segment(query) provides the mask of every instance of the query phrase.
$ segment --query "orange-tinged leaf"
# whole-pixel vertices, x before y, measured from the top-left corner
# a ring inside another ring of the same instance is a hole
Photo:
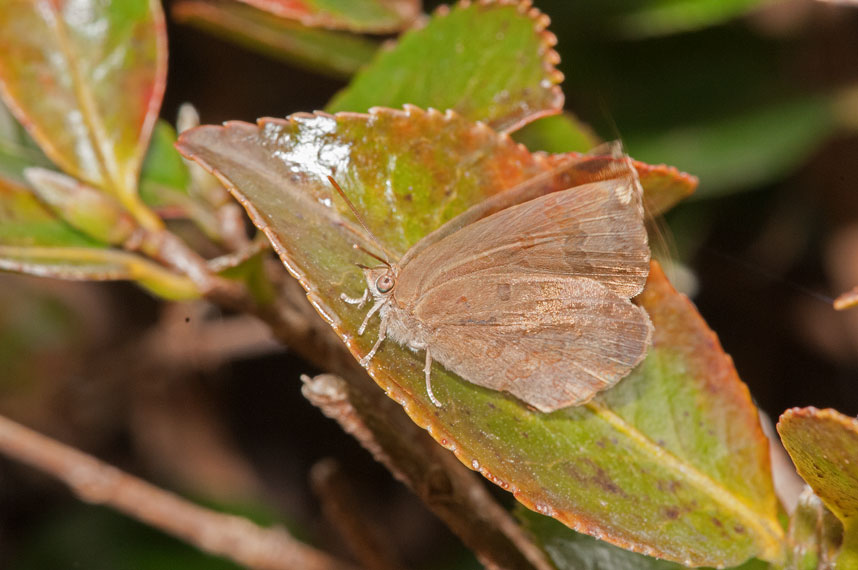
[[[688,299],[674,291],[656,264],[640,301],[656,325],[653,347],[645,361],[622,382],[584,406],[542,415],[506,394],[477,387],[437,366],[433,370],[433,390],[443,405],[439,409],[428,399],[423,378],[423,355],[386,341],[368,367],[371,376],[422,426],[472,468],[512,493],[524,504],[574,528],[635,551],[694,565],[733,566],[755,555],[771,561],[781,559],[783,534],[777,520],[767,446],[746,387],[740,382],[731,362]],[[574,184],[588,181],[585,172],[595,177],[610,157],[533,155],[506,136],[451,113],[425,112],[410,106],[404,111],[377,109],[370,114],[298,114],[284,120],[262,119],[258,126],[242,123],[203,127],[183,133],[177,146],[222,179],[266,234],[291,272],[302,282],[310,300],[358,358],[369,352],[378,332],[377,319],[362,336],[356,332],[366,312],[344,302],[339,295],[360,296],[365,282],[355,263],[375,263],[352,245],[378,250],[325,179],[334,176],[394,260],[428,232],[492,194],[554,168],[562,161],[573,164],[568,171],[549,180]]]
[[[637,172],[644,191],[644,202],[648,214],[655,215],[663,213],[671,208],[678,202],[692,194],[696,188],[698,183],[697,177],[680,171],[674,167],[665,165],[652,165],[633,159],[633,165]],[[585,154],[572,152],[566,154],[552,155],[548,159],[551,163],[555,163],[566,160],[568,156],[578,156],[591,166],[582,165],[571,173],[566,179],[571,185],[582,184],[599,178],[598,171],[603,169],[609,171],[618,167],[610,165],[622,159],[604,156],[590,157]]]
[[[116,193],[132,194],[135,190],[141,161],[160,106],[166,75],[166,39],[163,15],[158,0],[125,0],[121,2],[6,0],[0,6],[0,89],[10,108],[50,158],[65,171],[97,187]]]
[[[698,185],[698,177],[680,171],[672,166],[663,165],[649,165],[635,160],[635,166],[638,171],[641,183],[646,191],[646,204],[648,212],[654,216],[665,212],[675,206],[678,202],[691,195]]]

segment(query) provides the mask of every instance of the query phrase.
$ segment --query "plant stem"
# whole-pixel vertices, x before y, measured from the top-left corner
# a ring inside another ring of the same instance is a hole
[[[472,550],[483,565],[491,569],[514,569],[547,570],[552,567],[511,516],[491,496],[478,476],[463,466],[454,455],[441,447],[409,419],[397,404],[385,396],[381,390],[367,382],[347,381],[337,376],[326,374],[312,379],[304,376],[305,386],[303,392],[308,399],[352,435],[402,482],[408,486]]]
[[[138,520],[175,536],[207,552],[229,558],[241,565],[258,570],[353,570],[351,566],[297,541],[282,528],[263,528],[242,517],[220,513],[206,509],[121,471],[90,456],[0,416],[0,452],[10,457],[56,477],[66,484],[83,500],[91,503],[108,505]]]
[[[389,541],[385,540],[383,532],[367,514],[364,506],[357,500],[355,490],[340,466],[334,459],[328,458],[320,461],[313,466],[310,472],[310,480],[314,491],[321,503],[325,517],[331,525],[335,527],[351,552],[365,570],[399,570],[404,567],[398,560]]]

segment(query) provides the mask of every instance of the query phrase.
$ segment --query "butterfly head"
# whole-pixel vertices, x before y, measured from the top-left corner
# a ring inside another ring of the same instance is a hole
[[[374,299],[385,299],[391,296],[395,288],[398,274],[398,268],[394,265],[384,265],[373,267],[362,267],[367,283],[368,288]]]

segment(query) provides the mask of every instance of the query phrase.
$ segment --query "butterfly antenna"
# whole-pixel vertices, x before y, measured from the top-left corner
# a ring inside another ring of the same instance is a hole
[[[362,246],[358,244],[353,244],[353,248],[359,250],[372,257],[376,259],[385,265],[390,267],[390,263],[385,259],[370,251]],[[359,264],[359,266],[364,267]]]
[[[364,252],[388,266],[390,266],[390,264],[385,251],[379,240],[375,236],[368,227],[361,215],[336,181],[331,175],[326,176],[334,188],[347,204],[357,220],[371,239],[379,248],[386,257],[382,258],[359,245],[355,244],[354,247]]]

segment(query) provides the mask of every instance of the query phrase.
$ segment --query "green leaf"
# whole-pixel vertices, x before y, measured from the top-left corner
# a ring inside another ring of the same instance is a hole
[[[177,139],[175,129],[165,121],[159,120],[154,130],[142,169],[140,181],[140,196],[144,203],[155,210],[162,219],[192,219],[209,237],[216,237],[218,233],[216,213],[212,205],[189,192],[192,187],[191,175],[188,166],[174,146]]]
[[[26,182],[23,173],[23,169],[35,166],[50,167],[51,163],[38,147],[0,101],[0,176],[20,183]]]
[[[647,136],[629,133],[627,140],[629,150],[642,160],[649,161],[665,155],[681,169],[697,173],[702,183],[695,197],[706,198],[719,196],[758,185],[787,174],[803,161],[834,131],[835,123],[828,100],[824,98],[804,98],[786,103],[774,104],[739,115],[719,118],[708,122],[678,127]]]
[[[190,24],[227,38],[256,51],[305,68],[316,73],[324,73],[337,77],[349,77],[371,60],[378,48],[378,43],[360,36],[310,27],[231,0],[185,0],[173,4],[171,12],[176,21]]]
[[[373,377],[422,426],[468,465],[513,494],[526,506],[550,515],[573,528],[630,549],[689,564],[734,565],[754,556],[773,561],[782,558],[782,531],[777,520],[766,441],[746,387],[739,381],[731,361],[688,300],[673,290],[655,265],[647,290],[639,297],[655,325],[654,347],[644,363],[617,386],[583,406],[542,415],[504,393],[479,388],[437,366],[433,371],[433,388],[444,407],[436,408],[425,394],[423,355],[386,341],[367,369]],[[178,148],[222,179],[271,241],[286,265],[307,289],[309,299],[359,359],[368,352],[378,334],[376,319],[362,336],[356,332],[367,311],[345,303],[339,295],[360,296],[366,285],[356,262],[373,262],[353,248],[354,244],[378,250],[324,178],[332,173],[392,258],[397,259],[422,236],[488,196],[551,169],[555,159],[532,154],[506,137],[456,116],[408,107],[405,111],[377,109],[370,115],[295,115],[286,120],[264,119],[258,126],[237,122],[191,130],[180,136]]]
[[[199,292],[189,280],[139,256],[128,252],[109,249],[105,243],[91,238],[58,218],[35,198],[29,189],[8,180],[0,179],[0,270],[68,280],[133,280],[157,295],[170,299],[187,299],[199,297]]]
[[[781,417],[777,425],[778,432],[800,475],[810,486],[826,506],[843,524],[843,540],[835,566],[839,570],[853,570],[858,568],[858,460],[858,419],[846,416],[832,409],[818,409],[810,407],[788,409]]]
[[[328,106],[327,111],[366,111],[374,106],[397,107],[408,104],[441,110],[451,109],[472,120],[486,122],[497,130],[510,131],[539,117],[559,112],[563,104],[563,96],[558,86],[563,76],[553,67],[559,59],[553,48],[556,38],[545,30],[549,19],[534,9],[528,9],[526,2],[510,3],[497,1],[458,5],[451,9],[443,7],[435,13],[425,28],[405,33],[394,48],[380,52],[371,65],[356,76],[349,86],[337,95]]]
[[[0,270],[28,274],[37,276],[69,280],[100,281],[129,280],[134,281],[156,295],[171,300],[186,300],[199,298],[201,294],[194,284],[184,276],[174,273],[140,256],[120,250],[92,247],[60,247],[14,246],[0,245]]]
[[[25,0],[8,0],[0,4],[0,83],[7,103],[48,156],[65,171],[99,188],[119,194],[135,194],[139,169],[160,104],[166,75],[166,42],[163,16],[158,0],[128,0],[121,2],[104,2],[93,0],[60,3]]]
[[[809,407],[788,409],[780,418],[777,428],[786,449],[795,463],[798,472],[825,504],[841,520],[846,528],[858,520],[858,445],[858,420],[844,415],[832,409],[818,409]]]
[[[238,0],[247,4],[281,17],[297,20],[306,27],[319,27],[348,30],[353,32],[388,33],[403,29],[412,23],[420,14],[420,0],[242,0]]]
[[[142,193],[142,187],[148,185],[162,185],[186,193],[190,177],[186,164],[174,146],[177,139],[176,131],[168,122],[159,119],[156,123],[142,167],[140,180]]]
[[[513,138],[526,146],[532,151],[543,151],[553,153],[574,152],[585,152],[601,142],[592,130],[569,112],[564,112],[560,114],[541,118],[525,126],[514,133]]]
[[[104,243],[91,238],[59,219],[38,200],[29,188],[9,180],[0,178],[0,245],[23,246],[65,246],[104,247]]]
[[[577,0],[573,2],[562,0],[545,0],[539,6],[552,16],[553,20],[564,23],[563,33],[571,38],[600,41],[620,39],[628,49],[628,40],[643,40],[694,31],[702,31],[741,16],[762,5],[767,0],[625,0],[619,1],[589,0]],[[647,61],[643,59],[632,58],[638,61]]]
[[[764,0],[649,0],[645,2],[640,2],[619,20],[619,28],[625,35],[635,37],[661,35],[693,30],[719,24],[748,12],[762,4]]]
[[[790,519],[788,541],[790,547],[788,567],[797,570],[816,570],[822,568],[831,568],[838,548],[842,541],[842,526],[835,516],[826,508],[809,487],[800,496],[795,509]]]
[[[75,228],[101,242],[117,245],[124,243],[137,228],[136,223],[115,199],[61,173],[40,168],[27,168],[25,175],[42,202],[50,206],[59,217]]]
[[[680,570],[686,567],[676,563],[650,557],[619,548],[608,543],[570,530],[553,519],[528,510],[519,508],[516,513],[518,518],[548,556],[551,561],[558,570]],[[771,567],[766,563],[757,559],[752,559],[738,567],[744,570],[764,570]]]

